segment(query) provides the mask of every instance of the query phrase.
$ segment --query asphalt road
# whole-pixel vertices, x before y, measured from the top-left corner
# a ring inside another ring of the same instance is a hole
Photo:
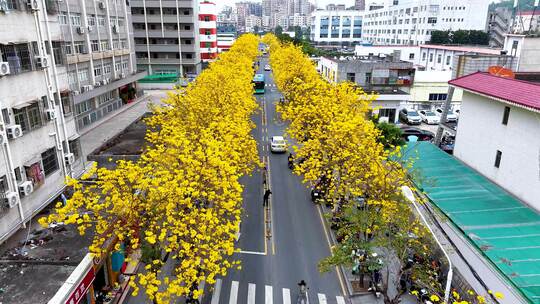
[[[242,270],[231,270],[226,277],[219,279],[215,286],[205,286],[206,292],[202,302],[210,304],[261,303],[297,303],[298,289],[297,283],[302,279],[306,281],[309,287],[308,293],[309,303],[345,303],[342,287],[336,271],[321,274],[317,267],[319,261],[330,254],[329,245],[322,221],[322,217],[317,207],[310,200],[309,191],[298,176],[292,174],[287,165],[287,154],[271,154],[268,148],[268,138],[274,135],[283,135],[287,125],[280,120],[275,108],[275,104],[281,96],[274,84],[271,73],[262,69],[267,62],[266,58],[261,60],[260,72],[266,75],[266,94],[256,95],[262,110],[253,118],[257,126],[253,133],[259,144],[259,152],[263,160],[266,156],[269,163],[270,188],[272,192],[269,211],[263,208],[263,179],[260,171],[243,179],[244,190],[244,215],[238,244],[242,251],[236,256],[241,260]],[[266,226],[264,221],[271,221]],[[265,233],[267,226],[271,228]],[[267,233],[272,235],[267,239]]]
[[[268,59],[262,59],[259,72],[266,75],[266,94],[256,95],[261,109],[252,119],[257,124],[252,134],[258,140],[260,157],[268,162],[269,184],[271,188],[270,209],[263,208],[263,178],[261,172],[257,171],[251,176],[244,177],[242,181],[244,188],[244,209],[240,237],[237,245],[242,251],[234,256],[240,260],[242,268],[238,270],[230,270],[226,277],[218,278],[218,282],[213,286],[204,285],[205,293],[200,301],[205,304],[250,304],[297,303],[299,288],[297,284],[301,279],[308,283],[308,301],[312,304],[346,304],[345,291],[335,270],[321,275],[317,266],[320,260],[330,254],[330,249],[327,234],[331,232],[323,228],[323,219],[318,207],[311,202],[309,191],[299,176],[293,175],[287,166],[287,154],[273,154],[269,152],[268,139],[274,135],[283,135],[286,127],[275,110],[275,104],[281,96],[274,84],[271,72],[263,70]],[[150,303],[142,290],[137,297],[128,296],[125,303],[135,304]],[[170,258],[164,266],[163,272],[169,274],[174,266]],[[182,299],[176,303],[183,303]]]

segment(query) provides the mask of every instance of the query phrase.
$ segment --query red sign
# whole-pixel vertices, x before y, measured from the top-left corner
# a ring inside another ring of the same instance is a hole
[[[71,294],[67,299],[65,303],[68,304],[78,304],[86,295],[88,290],[95,278],[95,271],[93,267],[90,267],[89,271],[87,273],[81,281],[80,281]]]

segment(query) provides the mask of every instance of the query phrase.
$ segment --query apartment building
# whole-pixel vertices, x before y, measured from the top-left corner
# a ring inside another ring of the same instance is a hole
[[[363,27],[364,39],[374,44],[385,45],[391,44],[406,45],[418,45],[428,43],[434,30],[486,30],[489,0],[472,0],[461,2],[450,0],[435,1],[423,0],[395,0],[386,2],[382,8],[366,12],[363,21]]]
[[[65,176],[79,176],[83,168],[79,134],[104,117],[119,109],[136,96],[136,80],[143,77],[143,73],[135,74],[135,61],[130,26],[130,9],[124,1],[77,1],[73,0],[55,1],[23,1],[14,0],[1,3],[0,34],[0,105],[2,112],[0,119],[0,138],[2,154],[0,158],[0,243],[6,239],[42,209],[59,196],[63,190]]]
[[[204,1],[200,3],[199,12],[200,55],[203,62],[207,62],[213,60],[217,57],[218,53],[217,32],[217,11],[216,4],[208,1]]]
[[[310,37],[312,41],[318,44],[335,45],[354,45],[360,43],[363,37],[362,20],[364,13],[363,11],[353,10],[346,10],[339,6],[329,5],[326,10],[317,10],[312,13],[311,18],[311,32]]]
[[[131,23],[131,13],[127,2],[114,0],[100,1],[65,0],[53,2],[58,13],[57,18],[63,40],[62,49],[65,60],[57,56],[58,60],[63,62],[67,69],[68,91],[62,91],[62,98],[67,98],[70,94],[74,104],[74,113],[78,129],[83,130],[91,126],[92,124],[134,100],[137,95],[136,81],[142,78],[145,73],[137,73]]]
[[[399,53],[394,56],[390,56],[383,58],[372,57],[368,58],[341,58],[341,59],[321,57],[318,63],[318,70],[324,78],[330,82],[336,82],[349,81],[355,83],[369,93],[373,92],[379,96],[371,105],[374,108],[373,113],[377,114],[382,121],[395,123],[398,119],[398,111],[409,103],[410,99],[410,89],[414,81],[414,69],[412,63],[399,60]]]
[[[199,2],[194,0],[167,0],[155,1],[134,0],[130,1],[135,42],[135,49],[138,69],[147,70],[149,74],[177,73],[181,75],[200,73],[201,65],[199,31]]]

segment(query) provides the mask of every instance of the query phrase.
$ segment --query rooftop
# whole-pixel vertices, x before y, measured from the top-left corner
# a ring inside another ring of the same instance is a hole
[[[491,98],[497,100],[527,109],[540,113],[540,85],[531,82],[495,76],[485,72],[477,72],[449,81],[449,84],[471,92],[486,96]]]
[[[405,148],[403,154],[405,158],[414,158],[414,169],[419,170],[421,174],[416,176],[415,182],[425,193],[433,205],[438,208],[481,254],[493,264],[504,277],[532,303],[540,304],[540,237],[540,215],[535,211],[489,180],[457,159],[439,149],[429,142],[419,142]]]
[[[540,14],[540,10],[531,11],[533,10],[529,11],[527,11],[517,12],[517,15],[523,15],[521,16],[530,15],[539,16]]]
[[[80,236],[74,225],[53,225],[49,228],[42,228],[37,222],[38,215],[29,225],[28,229],[21,229],[0,247],[1,256],[0,273],[0,303],[11,303],[26,304],[47,303],[55,294],[88,252],[88,246],[91,242],[91,235]]]
[[[457,45],[441,45],[425,44],[420,46],[422,48],[426,48],[446,50],[461,52],[470,53],[468,52],[475,53],[484,54],[499,55],[501,51],[501,49],[496,49],[484,47],[477,46]]]

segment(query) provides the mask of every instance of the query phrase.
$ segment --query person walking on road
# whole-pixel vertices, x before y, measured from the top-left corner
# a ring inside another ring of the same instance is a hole
[[[269,198],[272,193],[270,190],[271,189],[266,189],[265,193],[264,191],[263,203],[263,207],[267,207],[268,206]]]

